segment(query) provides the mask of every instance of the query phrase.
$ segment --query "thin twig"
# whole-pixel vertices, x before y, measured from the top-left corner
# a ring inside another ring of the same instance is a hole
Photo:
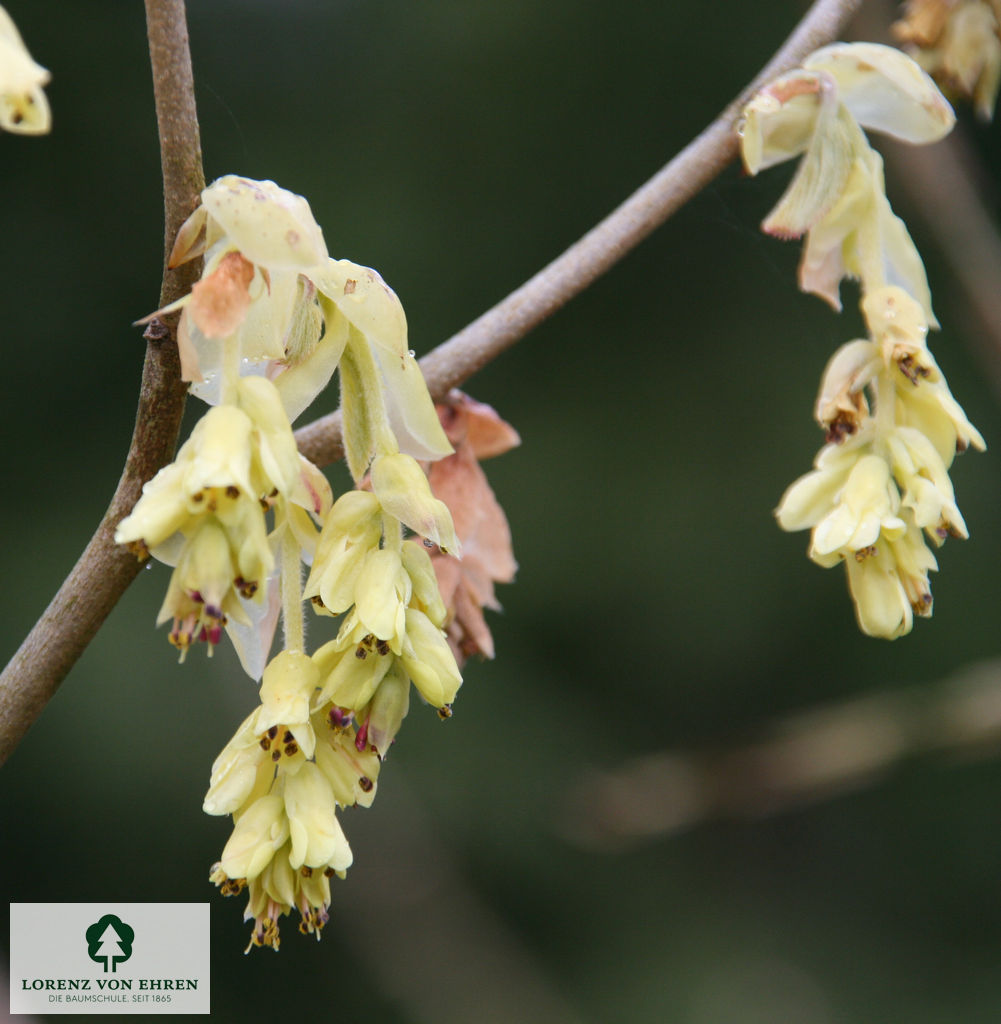
[[[0,677],[0,764],[5,761],[55,692],[139,570],[136,558],[112,540],[117,522],[132,509],[145,482],[172,457],[177,442],[186,391],[180,377],[173,323],[156,323],[147,332],[148,341],[142,377],[136,422],[122,476],[100,525],[72,571]],[[183,0],[146,0],[147,24],[160,143],[165,205],[165,255],[169,249],[180,225],[197,204],[204,182],[184,5]],[[200,266],[189,264],[175,271],[165,270],[159,302],[160,307],[187,293],[200,272]]]
[[[796,65],[815,49],[838,37],[863,0],[817,0],[774,57],[744,91],[710,125],[660,171],[589,232],[510,295],[419,361],[432,395],[437,399],[461,384],[590,285],[712,181],[737,156],[738,144],[733,128],[742,106],[762,84]],[[342,457],[340,411],[300,428],[295,434],[301,452],[319,466],[328,464]]]

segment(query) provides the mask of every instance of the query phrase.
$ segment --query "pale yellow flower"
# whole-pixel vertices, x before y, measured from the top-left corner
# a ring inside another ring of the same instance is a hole
[[[315,758],[316,763],[327,779],[337,804],[342,807],[355,806],[369,807],[375,798],[383,751],[376,745],[371,726],[366,719],[367,728],[356,730],[350,717],[335,705],[327,704],[312,718],[318,737]]]
[[[383,509],[411,529],[414,533],[431,541],[444,551],[457,557],[461,554],[461,548],[448,507],[432,494],[427,477],[413,457],[402,453],[379,455],[373,460],[371,471],[372,488]]]
[[[807,236],[800,271],[801,289],[818,294],[840,310],[839,283],[844,276],[860,277],[865,291],[890,283],[902,286],[923,305],[928,323],[935,324],[923,265],[902,221],[894,215],[886,198],[881,157],[870,147],[859,125],[917,144],[932,142],[947,134],[955,120],[951,108],[929,79],[912,60],[893,48],[871,44],[836,44],[818,50],[805,61],[802,68],[779,77],[759,92],[744,109],[739,129],[745,167],[752,174],[788,158],[802,156],[797,172],[783,197],[763,224],[764,230],[782,237]]]
[[[462,680],[455,658],[443,632],[423,612],[409,607],[406,614],[406,631],[401,659],[403,667],[420,693],[429,704],[439,709],[447,708],[452,704]]]
[[[886,461],[877,455],[869,454],[858,458],[848,475],[843,486],[835,496],[833,508],[814,526],[810,549],[810,557],[821,565],[831,565],[847,554],[853,554],[874,545],[879,538],[895,539],[903,534],[907,526],[899,516],[900,498]]]
[[[282,797],[275,793],[261,797],[249,806],[236,822],[233,832],[223,851],[220,861],[221,868],[230,879],[240,878],[249,879],[261,873],[270,861],[275,853],[289,837],[289,824]]]
[[[47,99],[42,88],[50,79],[50,73],[32,59],[14,23],[4,8],[0,6],[0,128],[14,133],[27,134],[46,134],[51,128],[51,115]]]
[[[378,548],[382,532],[382,514],[379,500],[370,492],[353,490],[345,493],[335,503],[325,518],[314,558],[311,572],[304,589],[304,599],[319,599],[324,609],[335,615],[345,611],[354,603],[356,582],[368,553]]]
[[[926,617],[932,614],[932,598],[927,574],[937,568],[936,560],[925,544],[920,530],[911,525],[904,533],[890,541],[883,539],[852,557],[846,558],[849,587],[855,606],[859,627],[868,635],[893,640],[911,631],[914,614]]]
[[[286,778],[284,792],[285,811],[288,817],[291,848],[289,858],[292,868],[296,870],[304,866],[311,868],[330,868],[335,871],[345,871],[352,862],[352,854],[336,816],[336,802],[330,782],[316,763],[306,761],[295,774]]]
[[[894,35],[906,45],[911,56],[949,91],[973,100],[978,115],[984,120],[992,119],[1001,77],[1001,5],[995,0],[911,0],[905,6],[905,17],[893,25]]]

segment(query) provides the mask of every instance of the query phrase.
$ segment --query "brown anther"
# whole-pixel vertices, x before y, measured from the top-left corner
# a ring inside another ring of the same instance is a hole
[[[260,747],[265,751],[269,750],[271,746],[271,742],[270,738],[266,735],[261,737],[259,743]]]
[[[877,550],[874,544],[857,550],[854,554],[855,560],[860,563],[864,561],[869,557],[873,557],[877,555]]]
[[[360,645],[355,649],[355,654],[356,658],[360,660],[364,660],[367,656],[367,651],[364,646]]]
[[[233,896],[238,895],[243,891],[247,884],[246,878],[238,878],[234,879],[228,879],[220,885],[220,890],[223,896]]]
[[[128,542],[127,547],[135,556],[139,561],[145,561],[151,556],[147,545],[141,538],[134,541]]]
[[[366,793],[370,792],[373,788],[374,784],[372,780],[365,776],[361,776],[358,781],[360,788]]]
[[[225,493],[228,498],[235,499],[240,496],[240,491],[236,486],[232,485],[228,485],[226,488]]]
[[[272,761],[275,762],[279,761],[281,758],[281,750],[276,750],[272,752],[271,757]]]
[[[267,733],[270,738],[273,739],[277,736],[278,726],[274,725],[267,730]]]
[[[387,656],[390,652],[390,648],[387,641],[379,639],[375,645],[380,656]]]
[[[284,750],[285,754],[290,757],[296,754],[299,750],[298,746],[294,741],[285,745]]]
[[[452,705],[447,704],[437,709],[439,719],[446,720],[452,717]]]
[[[898,367],[904,375],[914,386],[918,385],[920,379],[929,377],[930,373],[928,368],[917,363],[913,355],[909,353],[900,357],[897,362]]]
[[[841,412],[828,426],[825,435],[825,441],[828,443],[841,443],[845,438],[854,434],[857,429],[857,423],[845,414]]]
[[[312,877],[313,869],[307,865],[304,864],[300,869],[300,873],[304,878],[308,878]]]
[[[204,491],[198,491],[191,496],[191,500],[197,503],[203,502],[204,498]]]
[[[331,867],[327,867],[324,871],[324,875],[327,879],[333,877],[336,872]]]

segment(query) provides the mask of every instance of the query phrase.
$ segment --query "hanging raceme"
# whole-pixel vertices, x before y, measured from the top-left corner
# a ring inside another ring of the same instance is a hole
[[[923,264],[903,222],[893,213],[885,194],[882,160],[865,139],[863,126],[914,144],[935,142],[953,127],[953,111],[925,73],[907,56],[887,46],[837,43],[815,52],[797,69],[768,84],[746,106],[738,128],[745,165],[750,173],[797,156],[803,157],[789,188],[762,226],[765,231],[784,237],[807,235],[800,268],[800,288],[820,295],[840,310],[839,286],[844,276],[859,279],[868,338],[849,342],[835,353],[825,370],[815,412],[827,440],[811,471],[786,490],[775,515],[786,530],[811,529],[810,558],[825,568],[844,562],[859,625],[865,634],[892,639],[911,631],[914,615],[929,617],[933,607],[928,575],[938,564],[926,541],[938,548],[948,536],[968,537],[948,474],[954,455],[971,446],[983,450],[985,442],[952,395],[926,344],[928,328],[937,326]]]
[[[174,265],[204,254],[204,272],[190,294],[151,316],[182,309],[178,331],[183,377],[210,407],[174,460],[146,485],[134,510],[120,525],[115,537],[142,558],[152,555],[174,568],[158,621],[174,620],[169,639],[184,654],[197,641],[211,649],[228,632],[249,675],[261,679],[261,705],[246,719],[214,763],[204,811],[234,817],[234,830],[210,876],[226,895],[249,890],[247,917],[254,920],[250,945],[279,946],[279,918],[297,908],[303,932],[318,934],[327,920],[330,878],[350,866],[351,852],[337,818],[339,808],[371,805],[381,765],[409,708],[411,684],[446,719],[462,678],[443,629],[448,615],[426,546],[454,560],[461,552],[449,508],[434,496],[423,466],[452,453],[408,341],[401,303],[375,271],[330,256],[306,201],[270,183],[228,176],[204,189],[201,205],[181,228],[170,260]],[[334,501],[325,477],[297,451],[290,424],[327,384],[339,369],[347,461],[357,486]],[[321,614],[341,617],[338,635],[311,655],[306,652],[302,603],[307,598]],[[268,661],[280,608],[284,633],[283,650]],[[311,567],[304,588],[301,564]]]

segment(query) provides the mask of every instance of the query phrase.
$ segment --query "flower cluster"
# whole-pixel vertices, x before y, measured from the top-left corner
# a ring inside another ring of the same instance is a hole
[[[172,463],[148,482],[133,512],[120,523],[115,537],[142,558],[151,555],[174,567],[159,621],[173,620],[170,639],[184,653],[199,640],[212,649],[228,632],[249,675],[261,679],[260,706],[249,715],[214,763],[204,810],[234,817],[234,830],[210,876],[226,895],[248,890],[253,945],[279,946],[278,919],[296,907],[303,932],[319,934],[327,919],[332,875],[343,875],[352,858],[336,810],[371,803],[381,763],[410,707],[410,684],[447,719],[462,677],[443,628],[448,618],[428,549],[454,561],[461,548],[448,506],[433,494],[424,466],[453,452],[407,340],[406,321],[397,297],[373,270],[331,257],[306,201],[270,183],[229,176],[212,183],[177,237],[171,264],[204,255],[204,273],[189,295],[145,319],[182,310],[177,332],[183,377],[210,407]],[[324,475],[297,452],[291,423],[329,382],[336,369],[340,377],[346,458],[356,486],[335,501]],[[319,613],[341,618],[336,638],[307,654],[301,604],[308,598]],[[268,661],[279,613],[283,621],[284,649]],[[304,589],[301,564],[311,567]]]
[[[48,133],[51,126],[51,116],[47,100],[42,88],[50,79],[49,72],[32,59],[14,23],[4,8],[0,5],[0,128],[10,132],[35,135]]]
[[[979,116],[986,121],[992,120],[1001,78],[1001,0],[909,0],[904,6],[904,16],[892,26],[894,34],[920,66],[937,79],[950,95],[971,99]]]
[[[927,346],[928,327],[937,327],[923,264],[903,222],[893,213],[885,194],[881,157],[869,145],[861,126],[916,144],[937,141],[953,127],[952,110],[925,73],[900,51],[873,44],[836,44],[817,51],[801,67],[766,86],[746,107],[739,130],[745,164],[750,172],[803,155],[792,183],[762,226],[766,231],[785,237],[807,235],[800,270],[800,288],[819,294],[840,310],[839,285],[845,276],[859,279],[868,338],[851,341],[836,351],[825,370],[815,412],[827,443],[816,458],[815,469],[788,488],[775,514],[782,529],[811,529],[810,558],[825,568],[844,562],[860,628],[868,635],[893,638],[911,631],[914,615],[930,616],[933,603],[927,574],[938,566],[926,539],[937,548],[948,536],[967,537],[948,474],[955,452],[985,444],[954,398]]]

